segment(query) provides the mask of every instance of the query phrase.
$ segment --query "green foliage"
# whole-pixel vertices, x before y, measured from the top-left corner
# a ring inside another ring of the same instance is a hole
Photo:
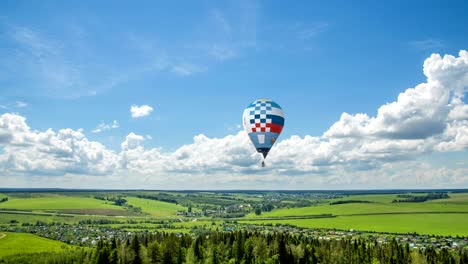
[[[263,234],[256,232],[237,231],[228,233],[224,232],[211,232],[194,238],[188,235],[179,235],[164,233],[144,234],[120,241],[99,241],[93,250],[73,250],[56,253],[26,254],[5,257],[0,259],[0,263],[71,263],[100,264],[131,263],[135,264],[148,263],[206,263],[210,264],[227,263],[291,263],[296,264],[319,263],[379,263],[383,264],[418,263],[467,263],[468,258],[466,250],[436,250],[429,248],[424,251],[411,251],[407,245],[400,244],[393,240],[386,244],[374,243],[358,239],[347,239],[339,241],[330,241],[286,233],[277,233]]]
[[[450,198],[447,193],[430,193],[426,195],[419,195],[401,194],[397,196],[400,198],[405,198],[403,199],[396,199],[392,201],[393,203],[412,202],[423,202],[431,200],[441,199],[445,199]]]
[[[57,252],[37,253],[30,253],[13,255],[0,258],[0,263],[21,264],[33,263],[36,264],[48,264],[52,263],[63,264],[93,264],[95,263],[92,258],[92,250],[83,249],[82,250],[70,251]],[[116,262],[111,264],[117,264]]]
[[[372,203],[371,201],[361,200],[340,200],[338,201],[330,202],[330,205],[344,204],[355,203]]]
[[[260,215],[262,212],[261,208],[257,207],[255,210],[255,214],[258,215]]]

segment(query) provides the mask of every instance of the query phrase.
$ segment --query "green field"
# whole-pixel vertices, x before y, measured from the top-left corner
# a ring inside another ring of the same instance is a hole
[[[394,199],[398,199],[397,194],[369,194],[367,195],[347,195],[341,198],[339,198],[327,200],[327,202],[331,202],[347,200],[357,200],[374,202],[379,203],[391,203]]]
[[[394,194],[351,195],[339,198],[327,200],[327,202],[315,206],[296,208],[284,208],[262,213],[261,215],[249,214],[246,218],[250,219],[275,218],[272,220],[244,221],[244,223],[271,223],[290,224],[308,228],[334,228],[347,230],[351,229],[367,231],[403,233],[414,232],[423,234],[468,236],[467,220],[468,216],[468,193],[452,193],[448,199],[440,199],[423,202],[403,203],[391,203],[396,199],[403,199]],[[354,203],[330,205],[329,202],[342,201],[347,200],[368,201],[372,203]],[[313,215],[331,214],[338,217],[328,218],[311,218]],[[310,218],[308,219],[281,219],[288,218]]]
[[[175,217],[178,210],[179,211],[187,211],[187,208],[181,205],[177,205],[172,203],[163,202],[155,200],[146,199],[134,197],[126,197],[127,203],[136,207],[141,207],[142,211],[150,214],[156,217]]]
[[[71,246],[61,242],[44,238],[30,234],[24,233],[20,233],[2,232],[0,235],[0,258],[9,255],[29,253],[44,252],[55,252],[74,249],[79,248],[75,246]]]
[[[271,212],[266,212],[258,216],[252,213],[247,216],[250,218],[278,217],[293,216],[301,216],[327,214],[340,215],[367,214],[380,214],[401,213],[446,212],[467,213],[468,218],[468,194],[462,193],[464,194],[450,194],[451,198],[415,203],[392,203],[393,195],[360,195],[345,197],[338,200],[365,200],[374,202],[372,203],[355,203],[331,205],[327,204],[322,204],[315,206],[296,208],[290,208],[278,209]]]
[[[38,221],[47,222],[45,223],[54,222],[74,222],[76,221],[75,217],[66,217],[52,216],[40,215],[22,214],[18,214],[2,213],[0,210],[0,224],[7,224],[14,220],[18,221],[20,223],[34,223]]]
[[[43,212],[53,212],[72,213],[83,214],[128,215],[128,212],[118,206],[114,205],[109,202],[96,199],[89,197],[59,195],[51,194],[44,197],[23,198],[11,197],[10,196],[7,202],[0,203],[0,209],[21,210]]]
[[[363,231],[389,232],[396,233],[408,233],[415,232],[421,234],[435,235],[468,236],[467,220],[468,218],[466,214],[393,214],[389,215],[377,215],[355,216],[341,216],[333,218],[300,219],[241,221],[238,222],[249,224],[289,224],[307,228],[333,228],[345,230],[353,229]]]
[[[25,210],[49,210],[72,209],[122,209],[118,206],[109,204],[104,201],[86,197],[56,196],[49,197],[29,198],[9,198],[9,201],[0,204],[0,208],[6,209]]]
[[[331,199],[319,198],[320,204],[313,206],[288,208],[283,206],[296,206],[294,195],[285,194],[282,199],[276,199],[275,208],[272,212],[262,212],[260,216],[252,213],[240,218],[220,218],[219,214],[214,216],[192,216],[186,217],[176,214],[180,211],[188,211],[187,207],[178,204],[149,199],[133,197],[137,194],[158,195],[164,198],[176,199],[198,206],[194,211],[202,211],[202,205],[208,205],[210,210],[225,208],[226,201],[238,205],[248,203],[254,208],[264,203],[270,197],[282,197],[275,193],[259,194],[241,193],[223,194],[207,192],[189,193],[169,193],[144,191],[140,193],[129,192],[69,193],[13,193],[9,196],[9,201],[0,204],[0,226],[22,230],[22,223],[34,224],[38,221],[49,223],[77,223],[82,220],[92,220],[105,219],[119,222],[107,226],[131,231],[135,230],[155,230],[171,232],[189,232],[193,229],[217,229],[223,222],[236,220],[245,223],[273,223],[290,224],[308,228],[332,228],[348,230],[402,233],[415,232],[423,234],[468,236],[468,229],[466,225],[468,217],[468,193],[449,193],[450,198],[423,202],[401,203],[391,203],[396,199],[403,199],[396,194],[372,194],[346,195]],[[124,206],[115,206],[112,201],[95,200],[94,196],[107,197],[123,197],[128,203]],[[372,203],[351,203],[330,205],[331,202],[351,200],[356,201],[368,201]],[[141,213],[133,212],[129,206],[141,208]],[[162,225],[156,222],[166,219],[170,220]],[[325,214],[336,217],[316,218]],[[236,197],[228,201],[226,197]],[[312,194],[308,199],[313,200]],[[306,199],[301,196],[297,199]]]

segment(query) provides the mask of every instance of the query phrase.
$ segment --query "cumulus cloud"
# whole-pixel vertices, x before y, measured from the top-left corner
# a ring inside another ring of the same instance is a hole
[[[153,110],[153,108],[151,106],[147,105],[142,105],[140,106],[136,105],[132,105],[130,109],[131,114],[132,118],[140,118],[149,115]]]
[[[355,114],[343,113],[338,121],[320,136],[294,136],[279,141],[269,155],[265,169],[259,166],[262,156],[254,150],[244,130],[221,138],[211,138],[201,134],[194,137],[192,143],[184,145],[170,153],[159,148],[146,148],[144,142],[151,138],[131,132],[126,136],[119,151],[110,150],[100,143],[88,140],[82,130],[71,129],[35,131],[28,126],[24,117],[18,114],[7,113],[0,116],[0,146],[4,149],[0,156],[0,170],[3,175],[76,175],[104,175],[116,181],[126,181],[135,188],[153,184],[170,188],[226,188],[226,183],[241,188],[281,188],[287,185],[294,188],[307,188],[316,187],[329,188],[370,187],[459,187],[468,184],[468,167],[435,166],[417,161],[423,154],[435,152],[464,151],[468,150],[468,122],[467,107],[463,100],[468,86],[468,52],[461,51],[458,57],[433,55],[424,62],[424,70],[427,80],[401,93],[394,102],[386,103],[379,108],[375,117],[362,113]],[[140,117],[151,113],[150,106],[132,106],[134,117]]]
[[[31,130],[27,124],[25,118],[17,114],[6,113],[0,116],[0,144],[3,148],[3,152],[0,156],[0,170],[5,174],[11,175],[22,174],[47,175],[62,175],[66,173],[78,174],[101,175],[111,173],[116,165],[115,154],[99,142],[89,141],[84,135],[82,130],[62,129],[56,132],[52,128],[42,132]]]
[[[95,133],[99,133],[107,130],[114,129],[119,127],[119,124],[117,120],[113,120],[113,122],[108,124],[107,124],[103,121],[93,130],[90,132]]]
[[[136,149],[136,148],[140,147],[141,143],[146,139],[143,136],[135,134],[136,133],[131,132],[131,133],[127,135],[125,140],[121,145],[122,150]]]
[[[399,95],[396,101],[380,106],[376,117],[370,117],[365,114],[359,114],[351,115],[347,113],[343,113],[339,121],[332,125],[323,135],[328,138],[351,137],[370,137],[392,139],[425,139],[442,134],[449,123],[450,119],[464,118],[466,109],[463,100],[464,92],[468,84],[468,52],[460,50],[459,57],[448,55],[442,57],[437,54],[432,54],[424,63],[424,73],[427,77],[427,81],[405,91]]]

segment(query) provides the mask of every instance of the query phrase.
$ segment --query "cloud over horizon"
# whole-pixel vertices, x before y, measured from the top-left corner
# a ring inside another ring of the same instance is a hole
[[[130,109],[132,119],[133,118],[140,118],[146,116],[148,116],[153,110],[153,108],[151,106],[147,105],[142,105],[140,106],[136,105],[132,105]]]
[[[67,129],[39,131],[30,128],[24,116],[13,113],[4,113],[0,118],[0,172],[11,187],[22,183],[14,180],[28,176],[55,177],[55,179],[86,178],[90,184],[85,186],[95,186],[90,182],[101,181],[98,177],[88,177],[94,175],[116,182],[128,182],[130,187],[135,188],[157,186],[187,188],[227,186],[238,188],[261,188],[264,181],[272,182],[272,186],[311,188],[318,186],[354,187],[359,186],[368,186],[377,188],[422,186],[445,187],[466,187],[468,183],[468,167],[456,168],[436,167],[431,164],[419,162],[414,159],[429,153],[468,151],[468,106],[463,102],[468,84],[468,51],[461,50],[458,56],[433,54],[425,60],[423,68],[426,81],[400,93],[395,101],[380,106],[375,117],[362,113],[350,114],[345,112],[329,129],[319,136],[292,136],[277,142],[267,158],[267,167],[260,169],[261,155],[256,153],[244,131],[220,138],[210,138],[202,134],[194,136],[192,143],[184,145],[172,152],[166,152],[159,148],[144,148],[145,137],[133,132],[129,133],[121,144],[121,150],[111,150],[100,142],[88,140],[82,130]],[[149,115],[154,109],[148,105],[132,105],[130,109],[132,119]],[[113,124],[101,123],[95,130],[113,128]]]

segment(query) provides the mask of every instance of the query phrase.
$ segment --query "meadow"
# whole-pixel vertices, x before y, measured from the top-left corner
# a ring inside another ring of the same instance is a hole
[[[9,201],[0,204],[0,209],[26,210],[35,211],[69,210],[72,209],[104,209],[121,210],[121,207],[111,204],[106,201],[96,199],[89,197],[76,196],[60,195],[51,194],[46,196],[26,198],[9,197]]]
[[[69,245],[58,241],[45,238],[30,234],[22,233],[0,232],[0,258],[10,255],[29,253],[46,252],[56,252],[72,250],[77,249],[78,247]]]
[[[296,219],[278,220],[267,220],[239,221],[239,223],[250,224],[279,224],[283,225],[288,224],[306,228],[324,228],[344,230],[352,230],[379,232],[398,233],[404,234],[407,233],[414,233],[432,235],[455,236],[468,236],[467,219],[467,214],[445,214],[400,214],[376,215],[341,216],[330,218]]]
[[[0,203],[0,210],[13,211],[23,211],[35,213],[58,213],[68,215],[91,215],[114,216],[143,216],[140,213],[130,210],[126,207],[116,205],[111,201],[97,199],[89,194],[70,194],[42,193],[34,195],[13,195],[7,196],[4,194],[0,194],[10,199],[6,202]],[[129,205],[140,208],[142,212],[155,217],[171,217],[176,216],[177,211],[181,210],[186,211],[186,207],[171,203],[128,196],[123,196],[127,201],[127,205]],[[37,218],[38,215],[31,214]]]
[[[468,193],[451,193],[450,198],[418,202],[392,203],[396,199],[401,199],[395,194],[350,195],[338,198],[330,199],[326,202],[314,206],[295,208],[284,208],[262,213],[261,215],[250,213],[246,218],[250,220],[259,219],[255,221],[241,221],[242,223],[259,224],[289,224],[307,228],[332,228],[344,230],[355,229],[353,230],[398,233],[416,233],[433,235],[462,236],[468,236]],[[338,201],[366,201],[370,203],[329,204]],[[328,218],[313,218],[317,215],[326,215],[333,216]]]
[[[38,222],[75,224],[87,222],[80,225],[89,226],[97,225],[100,220],[111,221],[100,225],[130,231],[157,230],[161,231],[190,233],[196,230],[223,230],[223,223],[235,221],[244,224],[287,224],[305,228],[317,228],[397,233],[413,233],[449,236],[468,236],[467,220],[468,216],[468,193],[449,193],[449,198],[417,202],[392,202],[403,198],[397,193],[384,194],[342,193],[320,195],[313,192],[232,192],[153,192],[149,191],[133,192],[109,192],[98,192],[68,193],[64,192],[50,193],[12,193],[0,194],[10,199],[6,202],[0,203],[0,227],[22,229],[22,224],[33,225]],[[120,197],[125,199],[125,205],[118,206],[107,197]],[[424,193],[407,193],[406,195],[424,196]],[[188,212],[188,205],[193,206],[192,213]],[[254,212],[263,207],[259,216]],[[268,211],[264,205],[270,205]]]
[[[155,200],[145,199],[134,197],[126,197],[128,204],[141,208],[143,212],[148,213],[155,217],[175,217],[178,211],[187,211],[187,207],[182,206],[182,205],[164,202]]]
[[[324,203],[314,206],[295,208],[285,208],[263,213],[259,216],[252,213],[247,216],[250,218],[266,218],[273,217],[304,216],[327,214],[342,216],[345,215],[362,215],[385,214],[432,213],[467,213],[468,217],[468,194],[464,193],[451,194],[449,199],[432,200],[427,202],[409,203],[391,203],[397,195],[362,195],[350,196],[343,198],[329,200],[332,202],[342,200],[353,200],[368,201],[372,203],[352,203],[331,205],[328,203]]]

